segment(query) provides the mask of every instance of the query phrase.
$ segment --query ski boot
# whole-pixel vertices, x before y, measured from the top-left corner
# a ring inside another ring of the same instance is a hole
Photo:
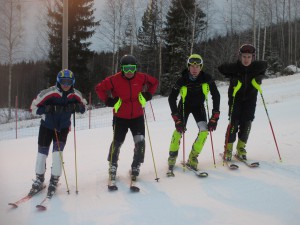
[[[231,161],[232,157],[232,155],[233,143],[227,143],[227,150],[224,151],[224,154],[223,159],[227,161]]]
[[[132,166],[131,171],[131,176],[133,180],[135,177],[135,180],[138,175],[139,175],[140,169],[140,164],[135,165],[137,166]]]
[[[59,176],[55,176],[51,175],[50,181],[48,189],[47,197],[50,198],[53,196],[56,191],[57,185],[59,180]]]
[[[41,191],[44,187],[44,174],[36,174],[36,181],[35,179],[32,185],[32,187],[28,195],[32,196],[36,194]]]
[[[246,143],[242,141],[239,139],[237,144],[236,151],[237,149],[236,156],[239,158],[243,160],[247,160],[246,153],[247,155],[246,149],[245,151]]]
[[[198,161],[197,156],[198,158],[198,154],[192,150],[189,155],[189,158],[186,164],[186,166],[190,167],[192,169],[197,171]]]
[[[168,159],[168,169],[167,176],[169,177],[174,176],[173,170],[176,162],[177,156],[172,156],[170,155]]]

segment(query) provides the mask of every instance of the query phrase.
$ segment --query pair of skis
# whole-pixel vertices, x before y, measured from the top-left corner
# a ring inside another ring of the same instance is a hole
[[[241,158],[236,155],[234,155],[234,158],[240,162],[244,163],[247,167],[252,168],[260,167],[258,166],[260,165],[258,161],[252,162],[248,161]],[[239,167],[238,165],[231,161],[224,160],[224,156],[223,153],[220,153],[220,157],[222,158],[224,163],[229,169],[234,170],[238,169]]]
[[[15,202],[9,203],[7,204],[14,208],[18,208],[20,204],[24,203],[28,201],[33,197],[42,192],[42,190],[46,188],[46,184],[41,190],[33,194],[29,194]],[[41,204],[36,205],[36,208],[40,210],[46,210],[47,208],[47,206],[50,200],[53,196],[53,193],[52,195],[48,195],[39,203]]]

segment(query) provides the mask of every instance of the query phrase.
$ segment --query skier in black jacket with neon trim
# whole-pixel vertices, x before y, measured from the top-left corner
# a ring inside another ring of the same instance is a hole
[[[186,125],[190,114],[192,113],[199,129],[198,135],[193,145],[186,165],[196,170],[197,170],[198,162],[197,158],[201,151],[205,143],[208,134],[208,130],[212,131],[216,129],[219,116],[220,95],[216,85],[212,78],[209,74],[202,71],[203,65],[203,61],[201,56],[197,54],[192,54],[187,61],[187,68],[182,72],[182,76],[177,80],[173,88],[169,97],[169,103],[173,120],[174,120],[176,129],[173,133],[169,150],[169,156],[168,160],[169,170],[167,174],[169,176],[173,176],[173,169],[177,158],[182,136],[186,129]],[[204,86],[206,90],[206,96],[209,90],[212,96],[213,104],[212,115],[208,123],[204,104],[205,98],[205,94],[203,90]],[[177,106],[177,98],[180,92],[181,98]]]
[[[252,121],[254,120],[258,91],[252,84],[253,78],[259,84],[261,84],[263,76],[267,68],[267,63],[264,61],[254,61],[256,50],[254,46],[250,44],[243,44],[239,50],[239,58],[237,62],[233,63],[225,63],[218,67],[219,72],[229,79],[230,77],[230,83],[228,91],[229,119],[230,121],[226,132],[224,156],[224,160],[230,161],[232,157],[233,145],[236,139],[236,135],[238,132],[238,142],[236,148],[236,156],[243,160],[247,160],[246,144],[250,133]]]

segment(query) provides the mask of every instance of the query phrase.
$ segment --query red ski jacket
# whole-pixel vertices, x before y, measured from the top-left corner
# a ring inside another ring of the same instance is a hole
[[[122,75],[122,72],[119,72],[109,77],[108,77],[98,84],[97,84],[95,89],[98,96],[105,103],[109,96],[109,91],[113,98],[119,98],[123,101],[117,113],[113,110],[115,116],[121,118],[127,119],[131,119],[139,117],[143,115],[143,110],[141,105],[138,99],[139,92],[145,91],[149,92],[153,95],[155,92],[158,85],[158,80],[155,78],[145,73],[137,72],[132,79],[128,79]]]

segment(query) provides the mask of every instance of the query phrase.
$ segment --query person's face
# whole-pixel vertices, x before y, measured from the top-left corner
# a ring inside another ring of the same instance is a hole
[[[247,66],[248,66],[252,63],[253,55],[249,53],[242,53],[241,56],[241,61],[242,65]]]
[[[123,72],[125,77],[128,79],[130,79],[134,77],[135,73],[137,68],[136,65],[123,65],[121,69],[122,69]]]
[[[201,66],[199,65],[191,65],[189,66],[189,70],[190,74],[194,77],[197,77],[199,74],[201,70]]]
[[[71,86],[67,85],[61,85],[62,90],[66,92],[70,90]]]

